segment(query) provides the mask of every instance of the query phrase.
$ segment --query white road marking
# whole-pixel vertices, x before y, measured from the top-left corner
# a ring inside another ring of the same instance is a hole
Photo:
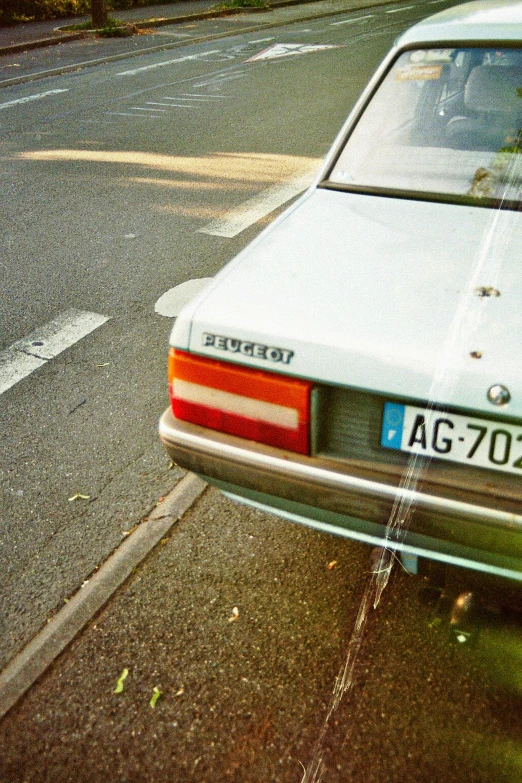
[[[170,289],[161,296],[156,303],[155,308],[155,312],[163,316],[172,318],[177,317],[185,305],[189,303],[213,278],[209,278],[192,279]]]
[[[353,24],[364,20],[373,19],[375,15],[373,14],[369,14],[371,15],[367,15],[353,19],[349,19],[333,23],[330,23],[330,26],[337,26],[349,24]]]
[[[218,100],[222,100],[229,96],[196,95],[185,94],[178,96],[165,96],[163,100],[175,100],[190,101],[198,103],[205,102],[210,102]]]
[[[4,109],[16,105],[25,104],[25,103],[33,101],[42,99],[49,96],[61,93],[68,92],[68,89],[56,89],[48,91],[38,94],[31,95],[23,98],[17,99],[1,104],[0,105],[0,109]]]
[[[140,117],[154,119],[161,119],[161,117],[157,115],[139,115],[130,113],[120,112],[108,112],[108,114],[116,116],[132,117],[135,118]]]
[[[315,174],[315,170],[308,170],[297,174],[282,184],[276,185],[249,199],[238,208],[230,211],[223,217],[213,221],[199,230],[200,233],[232,238],[291,199],[306,190],[312,183]]]
[[[240,71],[235,73],[227,75],[223,73],[215,75],[208,80],[194,84],[194,88],[205,87],[214,87],[218,90],[222,83],[236,79],[242,78],[246,75],[246,71]]]
[[[96,313],[70,309],[24,338],[14,343],[8,348],[0,353],[0,394],[1,394],[50,360],[58,355],[107,321],[108,317]]]
[[[192,94],[182,94],[188,98],[200,98],[211,101],[216,100],[222,100],[229,96],[216,95]],[[171,98],[165,97],[164,100],[175,100],[175,98]]]
[[[340,47],[335,45],[291,44],[275,44],[269,47],[258,54],[253,56],[244,62],[253,62],[261,60],[273,59],[309,53],[318,51],[322,51]]]
[[[194,60],[198,60],[213,54],[220,53],[221,50],[210,50],[212,51],[203,52],[198,54],[181,57],[141,67],[116,74],[118,76],[131,76],[136,74],[179,63]]]
[[[0,394],[1,394],[40,367],[46,364],[46,360],[41,359],[19,352],[12,347],[0,352]]]
[[[415,6],[407,6],[398,9],[394,9],[388,10],[385,12],[388,14],[400,13],[406,11],[406,10],[410,10],[415,8]]]
[[[166,113],[166,109],[149,109],[145,107],[136,107],[134,106],[129,108],[132,110],[139,111],[145,111],[149,112],[152,111]]]

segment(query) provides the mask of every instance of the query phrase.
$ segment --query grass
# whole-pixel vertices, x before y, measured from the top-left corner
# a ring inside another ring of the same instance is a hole
[[[122,23],[108,16],[105,26],[96,30],[97,34],[102,37],[124,37],[132,35],[134,31],[131,26]],[[90,20],[74,25],[68,26],[67,30],[73,30],[77,31],[86,30],[93,30],[92,21]]]

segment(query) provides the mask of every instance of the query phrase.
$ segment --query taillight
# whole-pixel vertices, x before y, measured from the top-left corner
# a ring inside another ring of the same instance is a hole
[[[169,390],[173,413],[177,418],[223,432],[303,454],[309,454],[309,431],[311,382],[240,366],[227,362],[200,357],[171,348],[169,356]]]

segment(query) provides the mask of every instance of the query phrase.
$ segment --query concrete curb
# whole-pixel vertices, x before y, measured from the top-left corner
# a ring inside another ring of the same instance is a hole
[[[0,47],[0,56],[9,54],[13,54],[33,49],[56,45],[70,41],[79,40],[85,37],[84,31],[80,31],[76,32],[59,35],[49,38],[35,40],[23,43],[13,44],[4,47]]]
[[[91,67],[159,51],[163,51],[246,33],[255,32],[262,29],[269,29],[299,22],[304,22],[350,12],[370,9],[400,3],[402,0],[377,0],[377,2],[369,2],[362,0],[361,4],[354,3],[347,8],[341,8],[320,13],[301,16],[297,19],[285,21],[268,22],[229,31],[207,35],[133,51],[82,62],[12,78],[0,82],[0,88],[12,86],[28,82],[72,72],[84,68]],[[275,10],[282,7],[301,5],[315,2],[318,0],[281,0],[275,2],[267,9],[228,9],[224,11],[206,12],[158,20],[156,25],[145,22],[128,23],[140,29],[145,29],[153,26],[164,26],[210,18],[215,18],[239,14]],[[49,42],[42,45],[50,45],[55,43],[56,39],[41,39]],[[5,49],[0,49],[0,56],[5,53]],[[84,37],[83,30],[77,38]],[[65,40],[73,40],[71,36],[67,36]],[[30,48],[28,44],[25,48]]]
[[[16,656],[0,674],[0,720],[5,715],[63,651],[93,617],[108,601],[118,587],[122,585],[134,569],[151,551],[200,496],[208,485],[195,474],[188,473],[153,511],[146,522],[141,523],[90,579],[48,623],[32,641]]]

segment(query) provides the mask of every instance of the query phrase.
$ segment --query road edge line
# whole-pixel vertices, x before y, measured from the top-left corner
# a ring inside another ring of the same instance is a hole
[[[106,604],[118,587],[122,585],[136,566],[140,564],[171,528],[190,508],[207,487],[207,483],[193,473],[187,473],[151,513],[105,562],[101,567],[88,581],[7,666],[0,674],[0,721],[83,629],[98,611]]]

